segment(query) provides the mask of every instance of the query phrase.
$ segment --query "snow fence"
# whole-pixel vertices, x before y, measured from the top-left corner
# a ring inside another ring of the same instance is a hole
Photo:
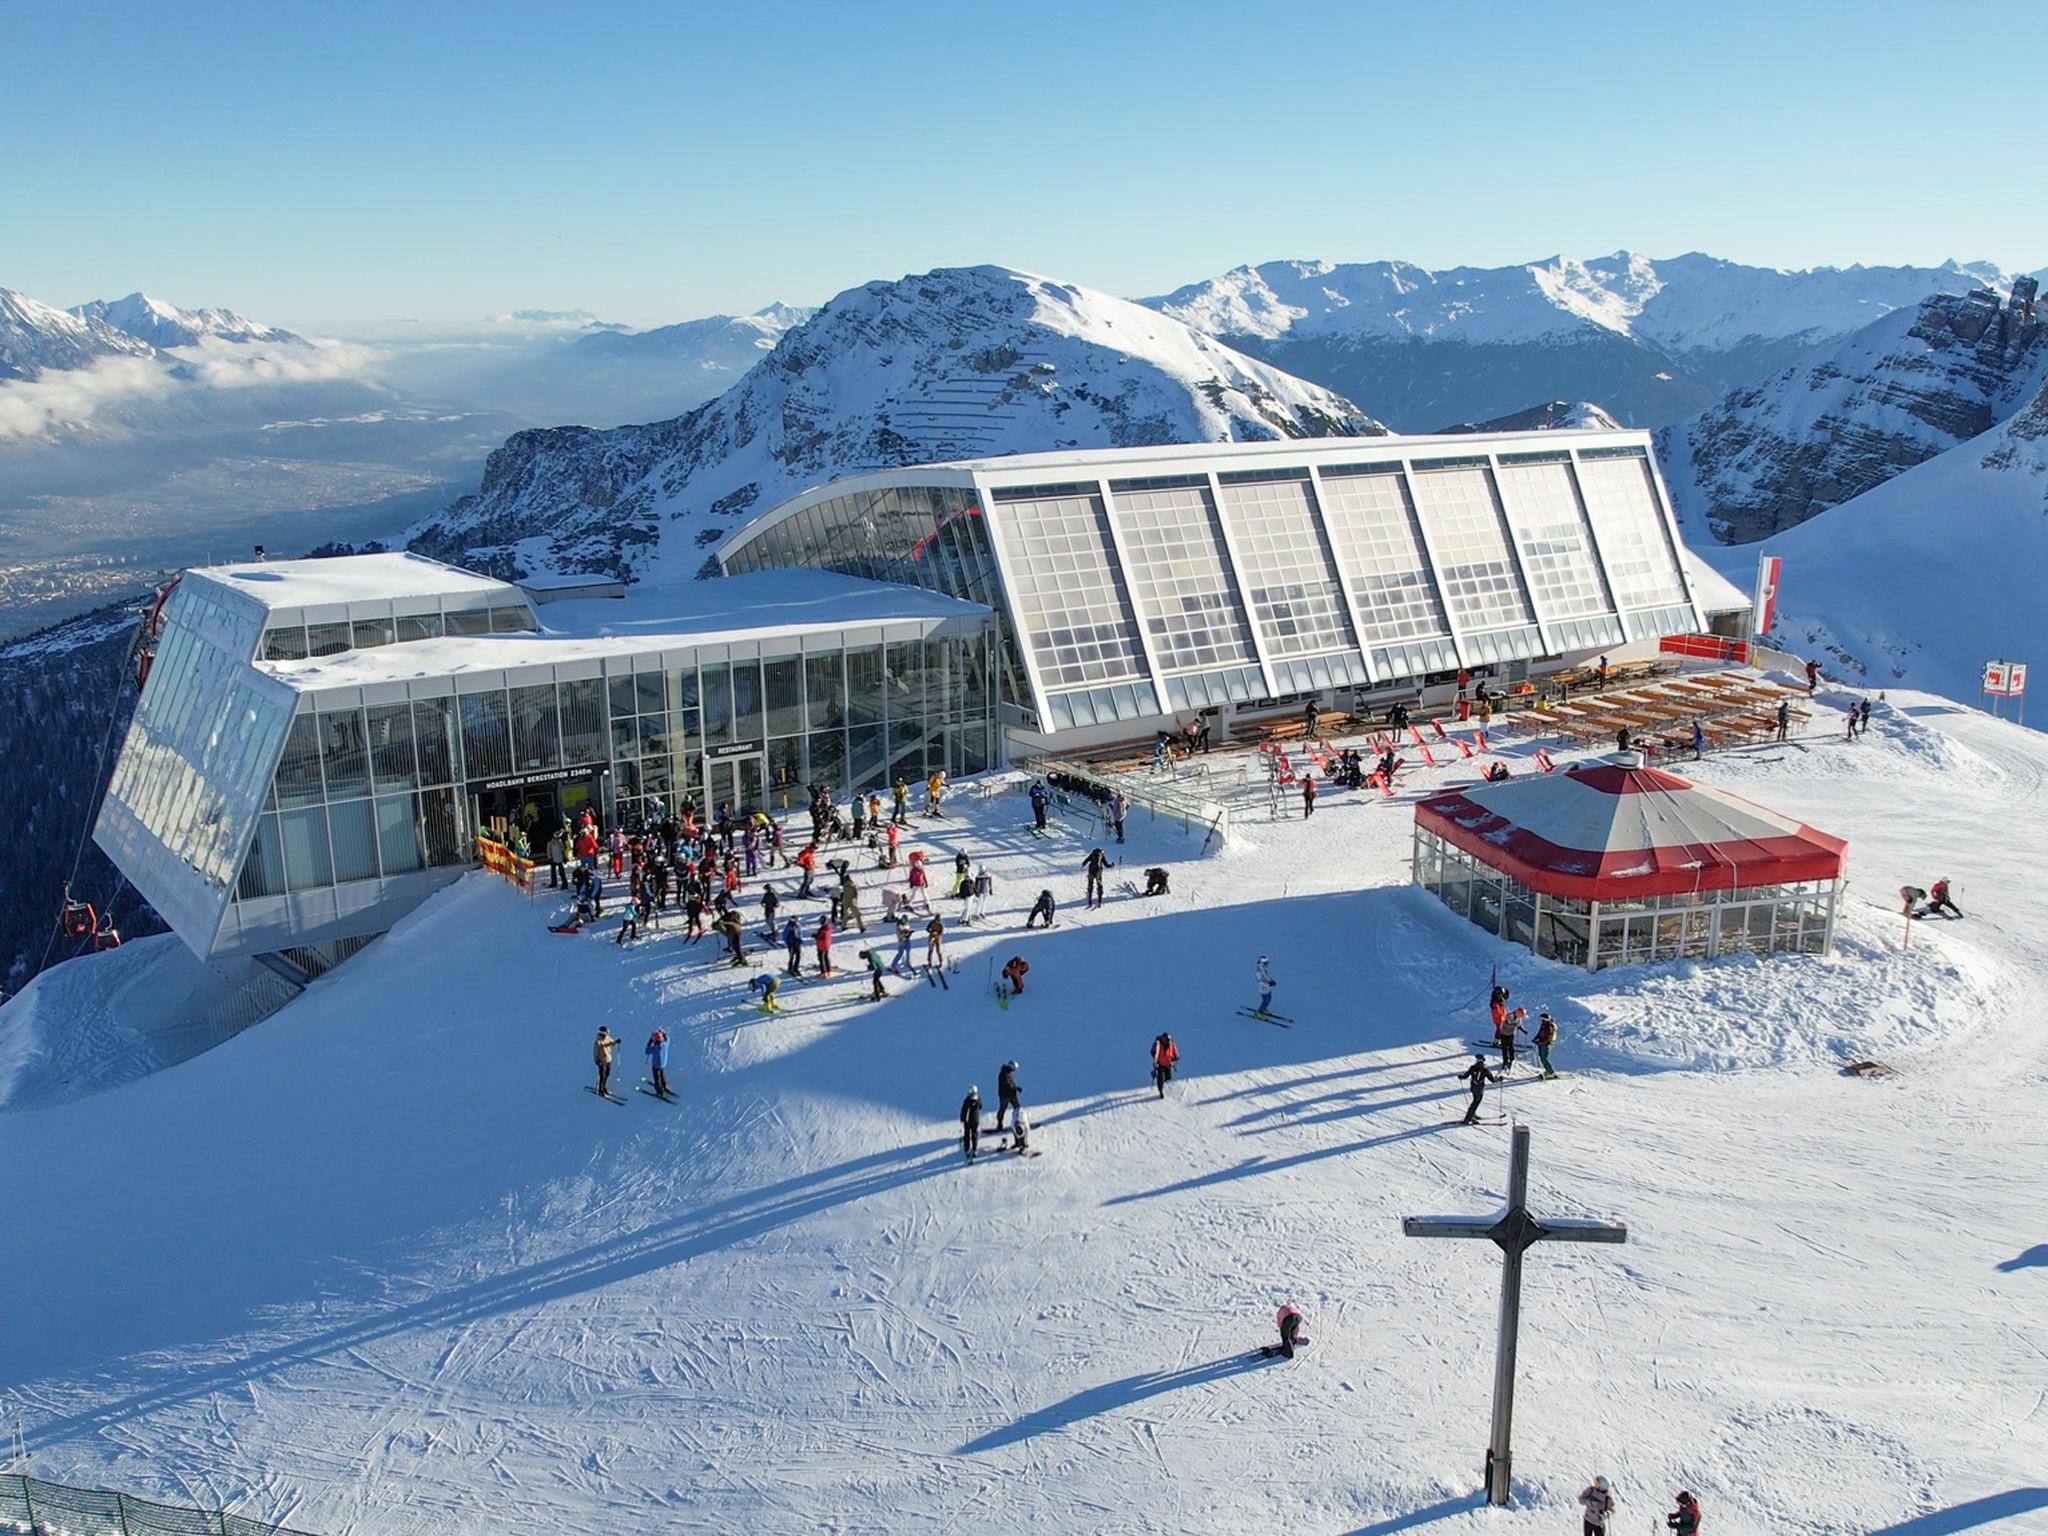
[[[305,1536],[284,1527],[223,1512],[163,1504],[114,1492],[61,1485],[17,1474],[0,1475],[0,1530],[21,1532],[33,1536]]]

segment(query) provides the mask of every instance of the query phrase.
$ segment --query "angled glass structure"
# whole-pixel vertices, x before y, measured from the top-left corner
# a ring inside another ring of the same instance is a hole
[[[1464,669],[1526,669],[1705,626],[1646,433],[1619,431],[1544,431],[1409,438],[1345,438],[1061,451],[884,470],[831,482],[765,511],[727,537],[716,554],[728,574],[804,566],[926,586],[991,605],[1000,617],[1003,722],[1042,745],[1073,731],[1136,735],[1199,711],[1258,709],[1336,689],[1413,690]]]

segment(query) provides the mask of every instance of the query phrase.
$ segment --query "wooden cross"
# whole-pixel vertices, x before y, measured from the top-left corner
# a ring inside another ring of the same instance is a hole
[[[1509,1501],[1514,1381],[1519,1322],[1523,1254],[1529,1246],[1544,1239],[1584,1243],[1624,1243],[1628,1237],[1624,1224],[1574,1219],[1536,1219],[1528,1212],[1526,1200],[1530,1150],[1530,1128],[1519,1124],[1513,1129],[1507,1209],[1494,1220],[1442,1216],[1404,1217],[1403,1232],[1409,1237],[1490,1239],[1502,1249],[1504,1257],[1490,1445],[1486,1455],[1485,1474],[1489,1504],[1506,1505]]]

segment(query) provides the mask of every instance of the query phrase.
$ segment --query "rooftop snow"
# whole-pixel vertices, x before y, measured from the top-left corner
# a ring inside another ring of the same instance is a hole
[[[1682,549],[1687,576],[1692,586],[1701,611],[1709,615],[1727,612],[1747,612],[1753,607],[1751,598],[1732,582],[1687,547]]]
[[[922,623],[987,615],[989,609],[935,592],[811,570],[783,570],[661,587],[630,589],[624,599],[568,599],[542,609],[543,632],[419,640],[301,661],[258,663],[260,667],[301,692],[620,656],[677,647],[895,623]]]
[[[314,559],[251,561],[228,565],[194,568],[186,574],[203,578],[248,597],[267,610],[477,593],[520,600],[515,586],[407,551]]]
[[[946,462],[924,467],[944,470],[994,472],[1061,466],[1095,466],[1107,470],[1162,461],[1191,462],[1260,458],[1333,460],[1362,459],[1397,459],[1443,451],[1463,457],[1488,451],[1532,451],[1559,450],[1591,441],[1606,447],[1622,436],[1646,443],[1646,433],[1582,429],[1482,434],[1442,434],[1361,438],[1290,438],[1253,442],[1209,442],[1137,447],[1056,450]],[[886,472],[902,476],[912,470]]]

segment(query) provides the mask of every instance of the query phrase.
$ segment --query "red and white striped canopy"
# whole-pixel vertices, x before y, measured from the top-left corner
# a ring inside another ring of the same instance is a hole
[[[1719,789],[1702,786],[1645,766],[1631,754],[1547,774],[1484,784],[1427,798],[1416,806],[1416,824],[1538,892],[1595,901],[1839,878],[1846,867],[1847,843]]]

